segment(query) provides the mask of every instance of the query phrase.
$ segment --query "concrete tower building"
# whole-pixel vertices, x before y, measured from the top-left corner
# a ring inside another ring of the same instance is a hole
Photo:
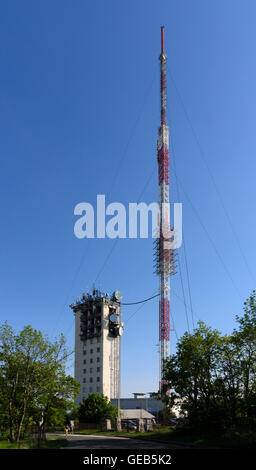
[[[76,399],[76,405],[88,397],[89,393],[99,393],[104,395],[111,399],[120,397],[120,341],[123,330],[123,324],[121,321],[121,306],[120,308],[121,293],[116,290],[110,298],[107,294],[103,294],[97,290],[93,289],[92,295],[83,293],[81,300],[80,297],[76,303],[70,305],[75,315],[75,379],[81,384],[80,393]]]

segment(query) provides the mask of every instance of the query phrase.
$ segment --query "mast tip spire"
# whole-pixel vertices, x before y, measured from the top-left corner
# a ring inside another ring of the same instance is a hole
[[[161,26],[161,53],[164,53],[164,26]]]

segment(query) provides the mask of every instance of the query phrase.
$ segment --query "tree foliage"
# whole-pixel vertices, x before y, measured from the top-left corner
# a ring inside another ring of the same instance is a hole
[[[0,327],[0,397],[1,419],[2,425],[8,425],[11,441],[19,441],[22,433],[30,423],[40,423],[41,432],[45,430],[46,425],[66,411],[67,407],[71,405],[79,389],[79,385],[72,377],[65,374],[65,366],[67,355],[64,336],[52,343],[39,332],[28,325],[18,334],[6,323]]]
[[[233,331],[231,335],[224,335],[200,322],[192,335],[187,333],[178,341],[177,352],[168,359],[165,364],[164,380],[166,381],[166,388],[171,392],[165,396],[165,401],[171,405],[179,404],[183,413],[187,418],[188,426],[200,433],[209,434],[218,434],[240,426],[246,426],[253,430],[256,426],[256,290],[251,295],[244,305],[244,314],[240,317],[235,317],[239,327]]]
[[[110,402],[106,396],[95,393],[91,393],[93,394],[89,394],[88,398],[82,402],[79,406],[78,413],[79,417],[79,421],[85,423],[93,423],[98,424],[102,423],[107,419],[114,419],[117,415],[117,407]]]

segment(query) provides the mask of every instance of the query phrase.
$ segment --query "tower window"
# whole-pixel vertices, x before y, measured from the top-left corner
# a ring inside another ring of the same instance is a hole
[[[100,347],[98,347],[97,350],[97,352],[100,352]]]
[[[90,363],[93,363],[93,358],[91,358],[90,361]]]
[[[100,377],[97,377],[97,382],[100,382]]]
[[[83,373],[86,374],[86,369],[85,370],[84,368]]]
[[[93,354],[93,349],[90,349],[90,353]]]
[[[90,377],[90,383],[94,382],[93,381],[93,379],[94,378]]]
[[[100,362],[100,358],[98,356],[97,358],[97,362]]]

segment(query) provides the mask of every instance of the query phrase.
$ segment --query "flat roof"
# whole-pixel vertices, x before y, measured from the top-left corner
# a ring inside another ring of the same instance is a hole
[[[154,419],[155,417],[154,415],[143,409],[122,409],[120,410],[121,414],[121,419],[141,419],[139,418],[146,419]]]

